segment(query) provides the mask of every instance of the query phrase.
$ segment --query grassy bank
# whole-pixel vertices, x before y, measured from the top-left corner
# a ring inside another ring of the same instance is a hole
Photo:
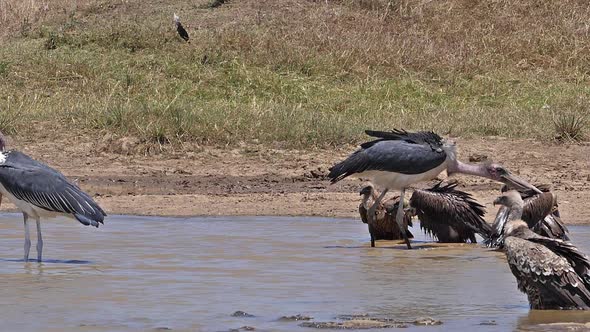
[[[326,146],[360,140],[364,128],[424,128],[454,135],[495,135],[551,139],[573,124],[588,132],[590,52],[590,9],[583,1],[546,2],[529,0],[519,2],[499,1],[444,0],[431,2],[362,0],[322,1],[291,0],[277,1],[234,0],[212,9],[206,1],[90,1],[58,0],[45,4],[12,0],[1,0],[0,23],[6,27],[0,41],[0,129],[20,135],[31,135],[40,130],[65,129],[94,133],[109,131],[159,143],[193,141],[215,144],[234,144],[241,141],[285,142],[287,146]],[[172,21],[172,13],[178,13],[191,36],[191,44],[184,43],[176,35]]]

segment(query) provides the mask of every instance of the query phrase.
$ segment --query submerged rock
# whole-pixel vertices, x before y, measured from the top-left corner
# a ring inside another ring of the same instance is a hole
[[[359,313],[357,314],[348,314],[340,315],[336,316],[337,319],[344,320],[363,319],[371,317],[366,313]]]
[[[497,325],[497,322],[494,320],[485,320],[487,321],[483,321],[478,325],[488,326],[492,326]]]
[[[423,317],[417,319],[413,322],[412,323],[417,326],[428,326],[441,325],[442,323],[442,321],[433,319],[434,318],[427,317]]]
[[[299,314],[291,316],[283,316],[278,319],[280,321],[308,321],[313,319],[314,318],[310,316],[306,316]]]
[[[302,327],[307,327],[321,329],[365,329],[386,328],[407,327],[407,325],[387,322],[371,319],[354,319],[341,322],[305,322],[298,325]]]
[[[250,331],[255,331],[256,329],[255,327],[249,326],[242,326],[242,327],[235,329],[230,329],[229,332],[233,332]]]
[[[243,311],[237,311],[230,315],[233,317],[243,317],[252,318],[256,316]]]

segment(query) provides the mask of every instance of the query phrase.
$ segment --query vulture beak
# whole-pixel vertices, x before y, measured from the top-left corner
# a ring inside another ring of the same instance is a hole
[[[415,216],[417,213],[416,209],[412,207],[406,207],[408,208],[403,208],[403,210],[406,215]]]
[[[502,180],[502,182],[511,187],[514,189],[528,190],[532,190],[538,193],[542,193],[542,191],[520,178],[515,176],[511,173],[507,173],[500,176]]]
[[[500,197],[496,198],[493,202],[493,206],[499,205],[500,203],[501,198]]]

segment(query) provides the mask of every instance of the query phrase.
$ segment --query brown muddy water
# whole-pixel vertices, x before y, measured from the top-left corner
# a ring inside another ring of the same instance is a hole
[[[45,246],[43,263],[22,261],[23,231],[19,214],[1,214],[0,219],[0,294],[2,331],[144,331],[148,330],[223,331],[249,326],[259,331],[313,331],[317,329],[299,326],[302,321],[282,321],[280,317],[300,314],[314,317],[313,322],[342,321],[343,316],[358,314],[410,322],[425,316],[442,321],[443,325],[422,327],[407,323],[405,331],[510,331],[514,330],[549,331],[589,328],[583,324],[590,321],[590,312],[530,312],[525,296],[517,291],[515,282],[502,254],[475,245],[447,246],[430,245],[414,225],[416,250],[406,251],[401,244],[380,240],[375,248],[369,248],[366,225],[350,219],[251,217],[188,218],[165,218],[118,216],[110,217],[100,230],[84,227],[73,221],[62,219],[43,222]],[[590,227],[572,226],[573,241],[586,252],[590,252]],[[231,314],[239,309],[256,317],[235,317]],[[31,256],[36,256],[34,239]]]

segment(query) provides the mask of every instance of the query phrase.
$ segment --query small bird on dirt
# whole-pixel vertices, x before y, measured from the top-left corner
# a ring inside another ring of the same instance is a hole
[[[180,22],[179,16],[176,14],[174,14],[174,20],[176,27],[178,33],[181,38],[188,42],[189,42],[189,37],[188,33]]]

